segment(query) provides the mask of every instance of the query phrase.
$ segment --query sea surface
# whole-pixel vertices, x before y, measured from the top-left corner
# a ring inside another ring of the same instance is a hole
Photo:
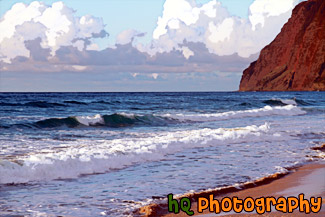
[[[169,193],[178,194],[227,186],[254,180],[278,172],[285,172],[286,168],[321,159],[321,153],[310,149],[325,142],[325,92],[189,92],[179,93],[168,92],[164,93],[0,93],[0,215],[53,216],[132,216],[134,209],[164,197]]]

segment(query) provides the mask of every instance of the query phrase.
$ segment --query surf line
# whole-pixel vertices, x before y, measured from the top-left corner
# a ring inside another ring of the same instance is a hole
[[[291,213],[299,207],[299,211],[308,214],[311,212],[315,213],[319,212],[322,206],[322,197],[311,197],[309,201],[303,197],[306,196],[302,193],[295,197],[278,197],[277,199],[274,197],[262,197],[254,199],[251,197],[247,197],[244,199],[240,199],[237,197],[225,197],[220,200],[214,199],[214,195],[210,194],[208,199],[204,197],[199,197],[197,203],[197,212],[200,213],[209,208],[209,211],[217,214],[221,212],[229,212],[233,210],[234,212],[239,213],[243,211],[248,212],[253,212],[255,209],[257,213],[261,215],[267,212],[271,212],[271,206],[274,206],[277,211],[284,213]],[[186,197],[181,198],[179,201],[173,198],[173,194],[168,194],[168,211],[177,214],[181,211],[185,212],[188,216],[194,215],[194,211],[191,208],[191,202],[190,198]]]

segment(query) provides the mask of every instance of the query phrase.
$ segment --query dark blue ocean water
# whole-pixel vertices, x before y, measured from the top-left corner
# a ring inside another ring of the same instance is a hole
[[[166,93],[0,93],[0,215],[59,215],[88,216],[107,215],[111,216],[128,215],[137,207],[150,202],[156,197],[164,197],[169,193],[179,194],[241,183],[281,171],[288,167],[324,157],[318,152],[309,148],[324,143],[324,133],[325,92],[197,92],[175,93]]]

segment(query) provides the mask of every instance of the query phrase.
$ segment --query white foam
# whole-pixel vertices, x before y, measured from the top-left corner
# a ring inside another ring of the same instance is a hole
[[[190,130],[171,132],[162,132],[152,133],[148,136],[135,138],[130,137],[110,140],[111,141],[82,141],[85,143],[72,146],[67,143],[68,148],[58,151],[43,152],[18,157],[13,161],[6,160],[0,161],[0,183],[25,183],[33,181],[51,180],[61,178],[76,178],[82,174],[89,174],[106,172],[112,169],[117,169],[147,161],[155,161],[163,159],[167,155],[190,148],[218,146],[220,144],[224,144],[265,141],[269,139],[273,141],[284,137],[273,137],[273,133],[269,133],[270,127],[266,122],[264,125],[258,126],[253,125],[239,128],[228,128],[210,129],[206,128],[197,130]]]
[[[99,123],[100,124],[104,124],[104,121],[101,115],[99,114],[97,114],[93,116],[77,116],[75,117],[79,123],[83,124],[84,125],[89,126],[94,125]]]
[[[275,98],[271,98],[272,101],[279,101],[283,103],[284,104],[289,105],[293,105],[297,106],[297,101],[296,103],[295,98],[293,99],[283,99]]]
[[[287,105],[285,106],[275,106],[277,107],[266,106],[262,108],[256,109],[244,110],[224,112],[222,113],[200,114],[166,114],[160,116],[181,120],[179,121],[212,121],[232,119],[238,118],[255,117],[260,117],[277,115],[284,116],[290,116],[306,114],[307,113],[298,107],[293,105]]]
[[[291,99],[276,99],[274,100],[279,100],[283,103],[289,105],[297,105],[297,102],[295,100]]]

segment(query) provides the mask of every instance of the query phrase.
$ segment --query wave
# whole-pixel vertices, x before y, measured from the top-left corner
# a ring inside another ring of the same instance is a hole
[[[210,147],[214,147],[226,143],[258,142],[268,140],[273,141],[284,138],[269,133],[270,125],[267,123],[259,126],[254,125],[237,128],[228,128],[187,130],[172,132],[156,132],[144,137],[128,137],[110,140],[92,141],[84,141],[61,150],[55,150],[37,153],[32,153],[12,159],[0,160],[0,184],[12,184],[59,179],[76,178],[82,175],[104,173],[116,169],[121,169],[128,166],[148,161],[155,161],[164,159],[166,155],[181,151],[189,148]]]
[[[305,100],[295,99],[297,98],[289,99],[283,99],[271,98],[273,99],[265,100],[262,102],[268,105],[275,106],[296,105],[294,106],[300,105],[311,105],[310,103],[303,101]]]
[[[72,100],[68,100],[64,101],[64,103],[71,104],[84,105],[89,105],[87,103],[83,102],[76,101]]]
[[[24,104],[19,103],[2,103],[4,102],[0,103],[0,106],[20,106]]]
[[[83,105],[94,104],[106,104],[110,105],[121,104],[122,102],[117,100],[107,101],[101,100],[97,101],[93,101],[89,103],[82,102],[73,100],[68,100],[64,101],[64,103],[71,104]]]
[[[300,105],[312,105],[312,103],[307,102],[303,100],[297,99],[294,100]]]
[[[244,103],[240,103],[239,106],[251,106],[252,104],[251,103],[243,102]]]
[[[94,101],[91,103],[102,104],[107,104],[112,105],[117,104],[121,104],[122,102],[118,100],[108,101],[100,100],[98,101]]]
[[[61,107],[65,106],[64,104],[58,103],[53,103],[42,101],[31,101],[33,102],[21,103],[0,103],[1,106],[24,106],[33,107],[44,108],[48,108],[60,106]]]
[[[42,108],[61,107],[71,105],[88,105],[88,103],[84,102],[77,101],[73,100],[66,100],[62,102],[64,103],[49,102],[43,101],[34,101],[23,103],[8,103],[2,102],[1,101],[0,106],[9,106],[11,107],[16,106],[20,106],[35,107]],[[115,104],[119,104],[122,102],[118,101],[115,101],[109,102],[101,100],[99,101],[94,101],[89,104],[108,104],[112,105]]]
[[[204,122],[219,121],[233,119],[258,117],[275,116],[291,116],[307,114],[305,113],[307,112],[296,106],[289,105],[285,106],[274,106],[276,107],[267,106],[258,109],[242,110],[217,113],[204,113],[184,114],[180,113],[166,114],[148,114],[144,115],[120,113],[116,113],[108,115],[102,115],[98,114],[91,116],[73,116],[62,118],[50,118],[31,123],[25,123],[10,125],[15,127],[32,128],[34,127],[44,129],[66,127],[70,128],[91,127],[107,127],[114,128],[138,126],[165,126],[171,124],[178,124],[198,122]],[[10,126],[0,126],[4,128],[10,128]]]
[[[23,104],[26,106],[36,107],[43,108],[47,108],[59,106],[65,106],[64,104],[58,103],[53,103],[42,101],[36,101],[34,102],[30,102]]]
[[[72,128],[85,126],[92,127],[113,127],[111,128],[126,127],[136,125],[164,125],[173,120],[164,119],[160,117],[156,117],[152,115],[148,115],[120,114],[116,113],[109,115],[103,115],[97,114],[93,116],[73,116],[65,118],[51,118],[39,121],[31,125],[40,128],[48,128],[67,127]]]
[[[79,126],[80,124],[76,118],[74,117],[69,117],[65,118],[51,118],[39,121],[31,125],[40,128],[53,128],[60,127],[64,126],[72,128],[75,127]]]
[[[224,112],[222,113],[200,114],[165,114],[161,116],[173,119],[176,119],[182,122],[190,121],[197,122],[214,121],[223,120],[252,117],[261,117],[279,115],[283,116],[287,116],[302,115],[307,113],[298,107],[293,105],[287,105],[285,106],[275,106],[277,107],[266,106],[262,108],[256,109],[244,110]]]
[[[282,100],[272,99],[268,100],[266,100],[262,102],[268,105],[275,106],[283,106],[288,104],[283,103]]]
[[[117,100],[113,100],[107,101],[102,100],[89,102],[85,102],[73,100],[66,100],[62,102],[56,102],[38,101],[34,101],[23,103],[14,103],[0,102],[0,106],[5,106],[12,107],[17,106],[28,107],[47,108],[60,107],[78,105],[90,105],[95,104],[116,105],[121,104],[123,103],[121,101]],[[277,106],[296,105],[294,106],[301,105],[305,106],[307,105],[311,105],[311,103],[303,101],[304,100],[294,98],[292,99],[282,99],[272,98],[272,99],[261,101],[265,104],[272,106]],[[131,110],[144,110],[144,108],[140,107],[147,104],[142,102],[132,101],[126,101],[128,102],[123,102],[127,105],[132,105]],[[241,106],[248,106],[253,105],[249,102],[243,102],[237,105]],[[140,106],[135,106],[138,105]]]

